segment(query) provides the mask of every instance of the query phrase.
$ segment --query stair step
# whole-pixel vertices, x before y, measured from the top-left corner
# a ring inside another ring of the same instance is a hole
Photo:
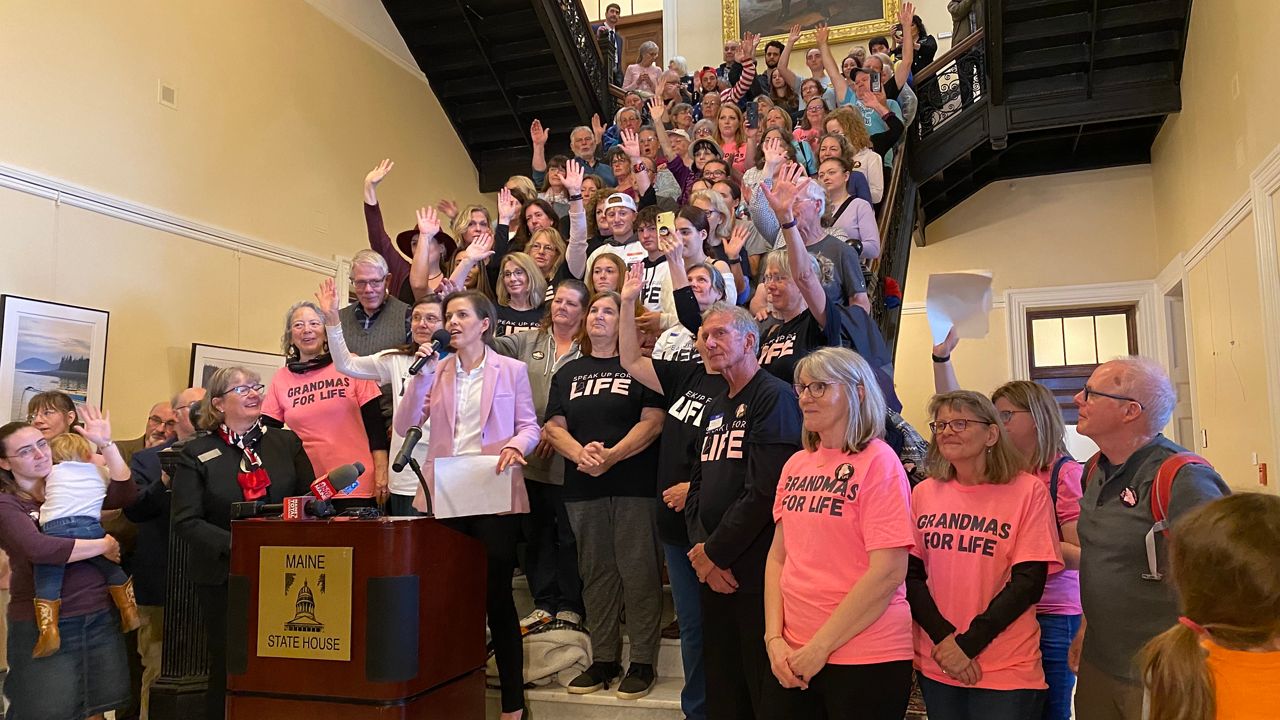
[[[527,690],[525,697],[532,717],[561,720],[678,720],[684,717],[680,709],[680,693],[684,684],[678,679],[659,678],[651,694],[638,700],[619,700],[612,690],[604,690],[586,695],[571,695],[564,688],[557,685]],[[498,690],[487,690],[487,718],[495,720],[500,716],[500,695]]]

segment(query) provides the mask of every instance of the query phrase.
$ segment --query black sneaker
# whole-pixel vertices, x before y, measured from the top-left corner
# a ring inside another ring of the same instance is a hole
[[[588,694],[603,689],[607,689],[611,682],[621,674],[621,665],[617,662],[598,662],[592,663],[589,667],[570,683],[567,689],[570,694]]]
[[[625,677],[617,688],[616,695],[619,699],[628,700],[636,700],[649,694],[657,681],[653,665],[632,662],[629,667]]]

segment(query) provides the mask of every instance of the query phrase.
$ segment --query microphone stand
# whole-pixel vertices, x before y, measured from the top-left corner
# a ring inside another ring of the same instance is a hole
[[[426,508],[425,517],[434,517],[433,508],[433,504],[431,494],[427,487],[424,476],[419,464],[415,458],[409,456],[407,463],[417,477],[424,494]]]

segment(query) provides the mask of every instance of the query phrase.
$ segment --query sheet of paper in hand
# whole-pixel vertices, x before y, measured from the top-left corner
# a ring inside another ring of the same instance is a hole
[[[992,305],[992,277],[989,271],[971,271],[933,274],[929,276],[926,301],[926,310],[933,343],[938,344],[944,340],[953,325],[956,329],[960,338],[981,338],[987,335],[989,328],[989,315]]]
[[[511,468],[496,474],[498,457],[493,455],[466,455],[434,459],[434,480],[433,509],[436,518],[444,518],[503,513],[512,511]]]

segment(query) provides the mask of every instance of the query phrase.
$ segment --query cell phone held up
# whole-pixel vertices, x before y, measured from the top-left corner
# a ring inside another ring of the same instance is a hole
[[[759,120],[759,110],[758,106],[754,101],[748,104],[746,111],[746,124],[748,128],[757,128]]]
[[[880,93],[882,90],[882,82],[879,73],[871,72],[870,75],[870,88],[873,93]]]

